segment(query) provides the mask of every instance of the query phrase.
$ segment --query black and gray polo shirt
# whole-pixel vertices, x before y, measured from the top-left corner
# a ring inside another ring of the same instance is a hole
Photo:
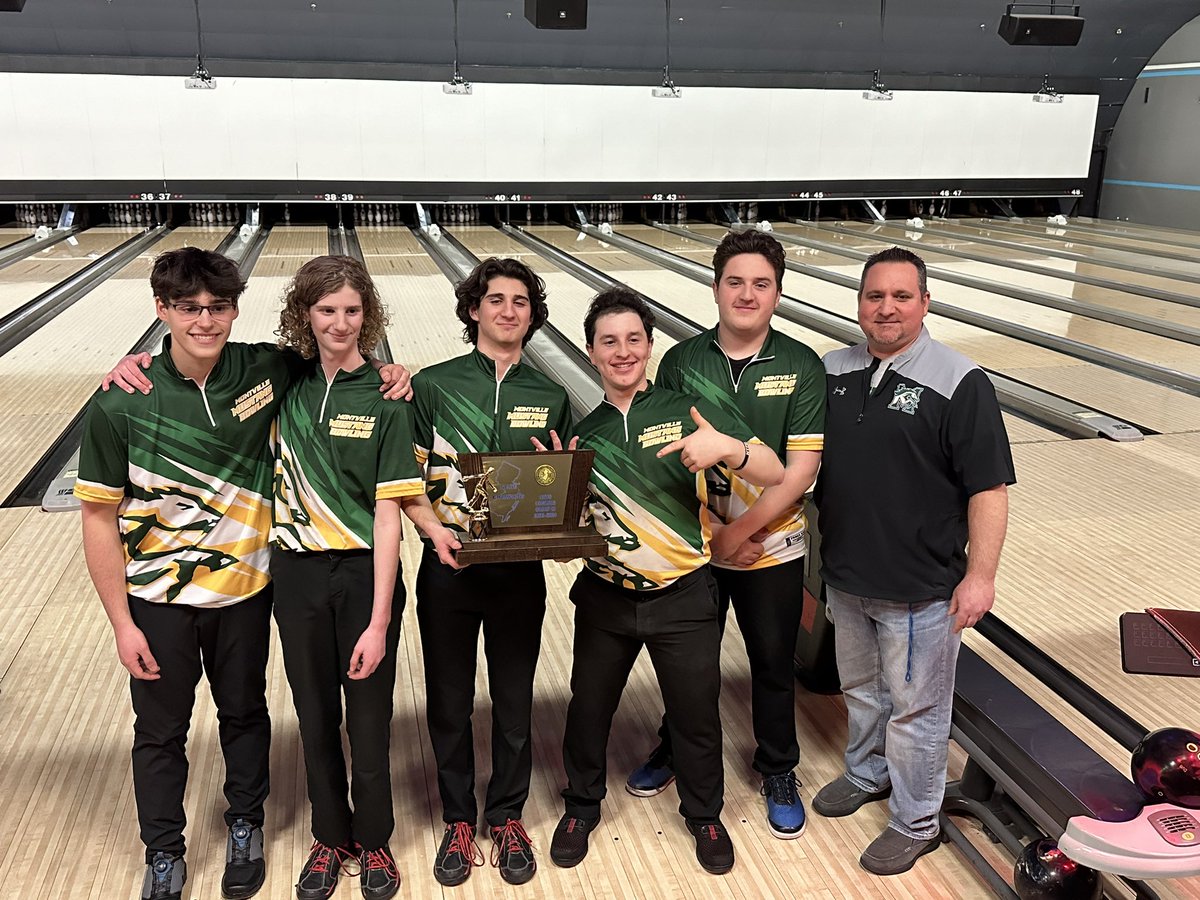
[[[824,358],[827,392],[824,457],[815,492],[821,541],[821,575],[825,582],[849,594],[906,602],[949,598],[966,571],[967,501],[972,494],[1016,480],[1006,431],[992,384],[985,373],[968,358],[934,340],[923,326],[917,340],[905,351],[883,362],[869,353],[866,343],[828,353]]]

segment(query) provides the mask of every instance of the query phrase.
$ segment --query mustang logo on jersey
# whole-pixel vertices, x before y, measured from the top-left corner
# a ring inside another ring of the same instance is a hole
[[[548,423],[549,407],[539,406],[515,406],[507,415],[507,419],[510,428],[545,429]]]
[[[240,421],[244,421],[269,404],[273,401],[273,386],[270,379],[266,379],[255,387],[238,397],[231,409],[231,413]]]
[[[900,411],[909,415],[915,415],[924,387],[909,387],[902,382],[897,385],[892,401],[888,405],[889,409]]]
[[[672,442],[682,437],[682,420],[678,420],[645,427],[637,438],[642,449]]]
[[[364,439],[369,439],[372,435],[376,420],[376,416],[363,416],[347,414],[340,414],[329,421],[329,432],[331,436]]]
[[[794,393],[798,377],[795,373],[779,375],[767,375],[759,379],[754,386],[758,397],[779,396],[786,396]]]

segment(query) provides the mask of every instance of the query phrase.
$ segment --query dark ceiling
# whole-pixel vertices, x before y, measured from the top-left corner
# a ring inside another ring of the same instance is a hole
[[[677,83],[856,87],[874,67],[891,86],[1023,90],[1048,71],[1060,87],[1092,90],[1102,80],[1123,79],[1125,83],[1101,102],[1123,100],[1131,80],[1160,45],[1183,24],[1200,13],[1198,0],[1081,0],[1086,25],[1077,48],[1009,47],[995,31],[1006,4],[990,0],[769,0],[671,0],[671,71]],[[205,60],[215,75],[255,75],[443,79],[449,76],[454,55],[453,0],[200,0]],[[538,31],[524,17],[522,0],[463,0],[458,4],[460,65],[469,81],[657,82],[667,55],[666,3],[653,0],[591,0],[586,31]],[[0,13],[0,70],[176,74],[190,68],[196,53],[196,11],[191,0],[28,0],[23,13]]]

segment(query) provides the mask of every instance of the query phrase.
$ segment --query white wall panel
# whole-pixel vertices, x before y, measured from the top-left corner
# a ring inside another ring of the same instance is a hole
[[[960,92],[898,92],[892,102],[866,102],[858,91],[686,87],[680,100],[652,98],[649,87],[478,83],[472,96],[447,96],[438,83],[380,81],[220,78],[215,91],[186,91],[180,78],[0,72],[0,179],[163,179],[473,181],[525,183],[630,181],[665,186],[691,181],[725,182],[843,180],[1085,177],[1088,168],[1097,103],[1096,96],[1069,96],[1060,104],[1034,104],[1027,94]]]
[[[335,82],[340,88],[339,93],[347,99],[332,112],[331,138],[340,132],[346,141],[360,140],[362,178],[382,181],[409,178],[412,174],[426,171],[426,156],[438,156],[443,149],[422,138],[422,123],[425,117],[425,94],[417,83],[359,82]],[[326,166],[325,174],[337,178],[337,165]],[[437,85],[431,85],[434,90],[440,90]]]
[[[10,173],[0,177],[23,178],[24,167],[22,157],[22,149],[24,142],[15,130],[17,115],[14,99],[16,88],[12,80],[0,73],[0,173]]]

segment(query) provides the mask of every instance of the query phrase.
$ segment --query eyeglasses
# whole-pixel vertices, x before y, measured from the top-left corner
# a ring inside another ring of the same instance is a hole
[[[209,305],[203,305],[192,303],[175,303],[167,304],[184,320],[191,320],[198,319],[206,310],[213,319],[224,320],[232,318],[237,309],[236,304],[231,302],[217,302]]]

